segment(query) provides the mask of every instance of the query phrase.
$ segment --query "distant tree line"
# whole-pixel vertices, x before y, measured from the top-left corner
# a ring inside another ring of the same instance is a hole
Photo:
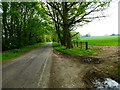
[[[82,36],[83,37],[91,37],[90,33],[87,34]]]
[[[112,34],[109,36],[120,36],[120,34]]]

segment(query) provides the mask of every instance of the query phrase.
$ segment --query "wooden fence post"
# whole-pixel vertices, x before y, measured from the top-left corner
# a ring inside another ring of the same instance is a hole
[[[82,42],[80,42],[81,48],[82,50]]]
[[[78,41],[77,43],[77,48],[78,46]]]
[[[88,42],[84,42],[86,43],[86,50],[88,50]]]

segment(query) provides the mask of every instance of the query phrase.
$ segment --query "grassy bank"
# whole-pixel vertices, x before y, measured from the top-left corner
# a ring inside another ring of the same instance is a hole
[[[94,37],[81,37],[81,40],[77,40],[80,42],[88,42],[90,46],[91,45],[97,45],[110,46],[118,46],[118,40],[120,40],[120,35],[119,37],[117,36],[98,36]]]
[[[0,60],[1,61],[3,61],[8,60],[23,54],[24,53],[32,49],[40,46],[46,43],[37,43],[37,44],[26,46],[20,49],[14,49],[2,52],[2,60]],[[0,52],[0,54],[1,54],[1,53]]]
[[[59,51],[62,52],[70,54],[74,54],[78,55],[76,54],[87,55],[91,55],[96,52],[102,49],[94,47],[89,47],[89,49],[87,50],[83,49],[85,48],[81,49],[79,48],[81,47],[70,48],[72,49],[66,49],[66,47],[64,46],[62,46],[58,43],[54,43],[52,44],[54,49]]]

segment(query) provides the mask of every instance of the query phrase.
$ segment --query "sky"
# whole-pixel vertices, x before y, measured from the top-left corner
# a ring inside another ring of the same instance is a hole
[[[81,27],[79,27],[75,30],[78,32],[83,35],[88,34],[88,33],[92,36],[101,36],[114,34],[118,34],[118,1],[116,1],[118,0],[111,2],[110,7],[108,7],[105,11],[105,15],[108,17],[102,18],[99,20],[95,20],[91,22],[90,23],[85,25]]]
[[[79,27],[75,30],[78,32],[83,35],[88,34],[88,33],[92,36],[101,36],[114,34],[118,34],[118,1],[120,1],[120,0],[113,0],[113,2],[111,2],[110,7],[107,7],[109,8],[105,10],[105,15],[108,17],[102,18],[99,20],[95,20],[91,22],[90,23],[85,25],[81,27]],[[1,10],[0,8],[0,12],[3,12]]]

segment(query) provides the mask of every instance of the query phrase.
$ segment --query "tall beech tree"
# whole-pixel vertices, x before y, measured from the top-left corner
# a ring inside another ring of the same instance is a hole
[[[64,0],[64,2],[48,2],[43,5],[43,7],[46,11],[47,15],[49,15],[54,22],[59,39],[62,45],[66,46],[68,48],[72,48],[72,44],[71,41],[72,35],[71,37],[70,31],[74,29],[73,28],[77,25],[83,25],[92,21],[97,18],[106,17],[100,14],[96,14],[100,12],[101,12],[106,8],[109,6],[110,1],[108,2],[99,2],[101,1],[97,2],[68,2]]]

